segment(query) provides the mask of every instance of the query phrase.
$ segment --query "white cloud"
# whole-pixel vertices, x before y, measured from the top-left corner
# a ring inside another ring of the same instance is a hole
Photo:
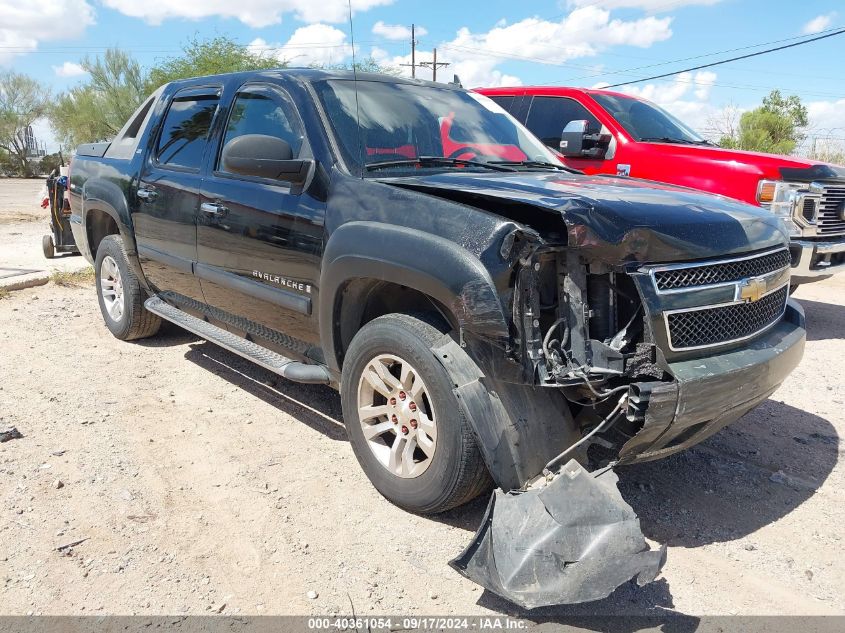
[[[258,28],[280,23],[284,14],[291,13],[298,19],[307,23],[329,22],[334,24],[348,20],[348,0],[240,0],[233,2],[229,0],[123,0],[102,0],[105,5],[129,16],[142,18],[151,24],[159,24],[168,19],[175,18],[184,18],[197,20],[212,16],[237,19],[249,26]],[[393,0],[352,0],[353,11],[366,11],[375,7],[392,4]]]
[[[820,15],[811,20],[804,25],[801,33],[809,35],[818,33],[827,29],[832,23],[837,13],[833,12],[828,14]]]
[[[657,13],[676,9],[682,6],[697,5],[711,5],[719,3],[722,0],[677,0],[673,2],[667,2],[667,0],[569,0],[568,5],[575,7],[595,6],[606,9],[616,9],[620,8],[639,9],[644,11]]]
[[[701,101],[704,101],[708,99],[713,85],[717,77],[716,73],[708,71],[698,71],[694,78],[694,83],[696,87],[694,94],[697,99]]]
[[[484,34],[473,34],[465,27],[459,30],[456,38],[443,46],[453,49],[459,47],[467,52],[505,58],[514,50],[514,44],[518,43],[518,57],[525,57],[531,60],[556,64],[580,57],[594,56],[604,49],[617,45],[627,45],[645,48],[671,37],[671,18],[661,18],[649,17],[633,20],[610,19],[610,12],[596,7],[586,7],[573,11],[560,21],[549,21],[531,17],[512,24],[503,24]]]
[[[828,136],[845,137],[845,99],[834,101],[816,101],[806,103],[808,114],[809,124],[808,129],[820,136]]]
[[[73,39],[82,35],[87,27],[94,23],[94,10],[86,0],[45,0],[41,2],[34,2],[30,0],[1,0],[0,5],[0,64],[7,63],[16,56],[36,50],[40,42],[54,40],[64,40]]]
[[[68,61],[66,61],[60,66],[54,66],[52,67],[56,75],[60,77],[75,77],[87,74],[87,72],[80,64]]]
[[[382,21],[377,21],[372,29],[372,33],[389,40],[410,40],[411,36],[411,28],[408,26],[387,24]],[[419,26],[415,26],[415,37],[421,37],[427,35],[428,31],[423,27]]]
[[[671,18],[648,17],[632,20],[611,19],[609,11],[593,7],[584,7],[571,12],[563,20],[551,21],[532,17],[510,24],[502,19],[487,33],[474,33],[467,27],[460,28],[453,39],[438,44],[438,61],[450,62],[450,67],[438,70],[439,78],[450,78],[457,73],[465,87],[518,85],[522,83],[519,77],[503,73],[498,66],[509,59],[524,60],[537,63],[559,64],[575,58],[594,56],[611,46],[626,45],[645,48],[671,37]],[[403,55],[378,61],[395,66],[410,63],[410,55]],[[429,61],[432,57],[432,51],[417,51],[417,61]],[[431,78],[430,70],[422,69],[417,72],[418,77]],[[402,74],[409,75],[410,69],[402,66]]]
[[[317,23],[298,28],[286,43],[282,44],[278,43],[271,44],[260,38],[253,40],[248,47],[251,51],[269,56],[288,63],[292,66],[308,66],[314,64],[335,64],[344,62],[351,54],[353,48],[347,42],[347,36],[344,31],[326,24]]]

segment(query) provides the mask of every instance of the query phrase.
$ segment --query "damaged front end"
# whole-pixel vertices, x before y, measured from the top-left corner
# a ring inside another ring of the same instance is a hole
[[[482,443],[496,447],[491,472],[503,488],[493,493],[483,522],[471,545],[450,564],[465,577],[526,608],[598,600],[634,577],[641,586],[655,578],[665,561],[665,548],[649,549],[635,513],[616,488],[615,466],[662,457],[693,445],[735,420],[771,394],[801,359],[804,340],[803,315],[788,297],[788,262],[777,249],[731,259],[662,266],[640,264],[610,265],[586,251],[545,244],[539,238],[524,243],[515,266],[512,304],[513,360],[523,368],[524,387],[515,388],[484,375],[464,375],[451,364],[458,395],[470,419],[484,397],[493,401],[484,414],[494,420],[497,406],[503,409],[500,435],[482,438]],[[750,271],[764,288],[756,301],[745,301],[742,294]],[[538,392],[546,394],[539,405],[534,399]]]
[[[805,335],[801,308],[789,298],[789,255],[786,238],[775,219],[746,205],[646,182],[560,174],[470,174],[450,173],[389,179],[391,185],[457,203],[456,210],[479,209],[485,214],[465,221],[460,243],[486,267],[498,295],[496,304],[467,284],[450,312],[458,314],[502,312],[507,329],[496,328],[497,339],[470,318],[461,321],[459,342],[447,336],[432,350],[451,377],[464,416],[471,424],[488,469],[498,487],[475,541],[452,564],[461,573],[510,600],[527,607],[601,599],[631,577],[646,583],[661,569],[665,551],[649,551],[634,511],[624,502],[615,486],[614,467],[662,457],[699,443],[770,396],[802,358]],[[506,218],[491,232],[478,229],[492,218]]]

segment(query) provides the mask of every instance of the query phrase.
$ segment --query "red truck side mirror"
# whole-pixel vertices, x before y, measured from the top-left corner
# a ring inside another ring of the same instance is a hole
[[[607,152],[611,138],[610,134],[592,133],[588,131],[589,122],[585,120],[573,120],[566,125],[561,133],[560,152],[563,156],[570,158],[588,158],[599,159],[603,158]]]

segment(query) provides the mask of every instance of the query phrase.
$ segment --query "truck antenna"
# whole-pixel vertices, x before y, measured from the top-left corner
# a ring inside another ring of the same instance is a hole
[[[360,109],[358,96],[357,75],[357,66],[355,52],[354,32],[353,23],[353,15],[352,11],[351,0],[347,0],[348,8],[352,62],[353,81],[355,93],[356,116],[357,134],[357,139],[359,158],[359,163],[361,166],[361,177],[363,180],[364,174],[364,155],[362,143],[360,116]]]

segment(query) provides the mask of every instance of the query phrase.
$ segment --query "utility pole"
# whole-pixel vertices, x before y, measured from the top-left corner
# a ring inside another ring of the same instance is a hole
[[[418,65],[422,67],[430,67],[432,70],[432,81],[437,82],[437,71],[439,67],[447,67],[451,64],[447,62],[437,62],[437,50],[435,47],[433,50],[433,60],[430,62],[420,62]]]
[[[416,46],[415,31],[415,26],[413,23],[411,26],[411,64],[400,64],[400,66],[406,67],[410,66],[411,70],[411,74],[412,78],[416,78],[416,67],[423,64],[416,64],[415,59],[415,50]]]

